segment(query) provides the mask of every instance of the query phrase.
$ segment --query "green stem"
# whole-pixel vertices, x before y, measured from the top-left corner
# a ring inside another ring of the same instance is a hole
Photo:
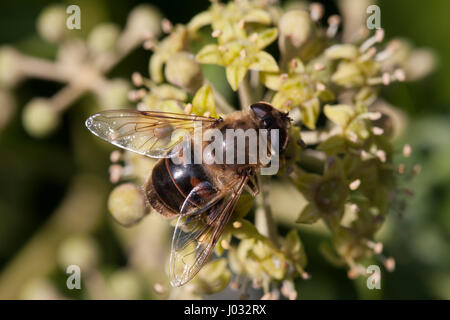
[[[248,73],[242,81],[238,89],[239,98],[241,103],[241,109],[245,109],[249,107],[254,101],[253,95],[252,94],[252,90],[249,83],[249,78]]]
[[[278,236],[277,227],[273,217],[270,205],[269,190],[270,186],[269,183],[270,179],[266,176],[259,176],[259,193],[256,198],[257,208],[255,214],[255,225],[259,232],[270,239],[276,247],[280,247]]]
[[[219,110],[227,114],[236,111],[234,107],[229,104],[225,98],[214,86],[210,81],[206,80],[205,79],[205,83],[209,85],[212,89],[215,100],[216,103]]]
[[[260,75],[259,71],[254,70],[250,70],[250,85],[252,89],[253,94],[254,102],[262,100],[264,97],[264,89],[261,82]]]

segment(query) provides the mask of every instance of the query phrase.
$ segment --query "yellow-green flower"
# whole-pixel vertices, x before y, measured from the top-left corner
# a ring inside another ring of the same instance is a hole
[[[255,34],[250,37],[232,41],[221,45],[217,44],[210,44],[205,46],[196,56],[197,61],[204,64],[215,64],[225,66],[227,79],[232,89],[236,91],[244,78],[248,70],[253,70],[269,72],[276,72],[279,70],[278,65],[274,58],[268,53],[262,50],[277,38],[277,28],[271,28]]]
[[[275,280],[282,280],[287,270],[286,259],[282,252],[273,247],[270,241],[262,239],[249,238],[247,239],[241,240],[237,248],[232,248],[229,254],[231,267],[234,272],[240,274],[244,274],[252,278],[262,279],[268,277]]]
[[[331,60],[339,60],[336,70],[331,77],[331,81],[340,86],[347,88],[360,87],[364,85],[369,84],[369,80],[379,74],[381,69],[380,65],[369,52],[361,52],[354,44],[340,44],[329,47],[325,51],[325,56]]]
[[[349,141],[355,144],[362,144],[371,134],[371,125],[369,120],[371,115],[363,105],[358,105],[355,107],[343,104],[337,105],[326,105],[324,108],[324,112],[327,118],[337,125],[341,130],[342,135]]]
[[[296,179],[296,186],[303,195],[309,202],[300,214],[297,220],[298,223],[310,224],[315,223],[318,219],[322,218],[332,230],[338,227],[344,213],[345,205],[348,195],[348,184],[341,161],[336,157],[330,157],[327,161],[323,175],[308,173],[301,173]]]
[[[275,72],[264,72],[261,76],[261,81],[270,89],[277,91],[272,100],[272,104],[278,109],[288,111],[294,108],[300,108],[303,124],[311,129],[315,129],[316,124],[320,111],[320,101],[329,101],[334,99],[334,94],[322,83],[318,81],[313,73],[310,69],[305,67],[300,59],[293,59],[289,65],[288,73]]]
[[[152,80],[157,83],[161,83],[164,79],[163,74],[163,67],[164,65],[172,55],[185,49],[186,49],[188,42],[188,32],[185,26],[177,25],[170,35],[156,45],[154,49],[154,53],[150,59],[149,68],[150,73]]]
[[[359,234],[355,232],[351,229],[343,227],[339,227],[333,234],[333,238],[334,246],[338,254],[342,257],[344,261],[352,267],[355,261],[362,258],[370,256],[373,252],[364,243],[364,238]]]
[[[226,5],[221,3],[213,3],[209,9],[195,16],[188,24],[188,28],[191,34],[195,34],[202,26],[210,25],[215,32],[221,44],[234,40],[246,38],[245,25],[246,23],[265,25],[270,25],[273,19],[269,13],[269,4],[257,1],[241,1],[239,2],[230,2]]]

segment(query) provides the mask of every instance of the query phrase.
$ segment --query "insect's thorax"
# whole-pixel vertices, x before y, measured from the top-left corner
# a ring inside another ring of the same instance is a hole
[[[239,173],[249,168],[255,171],[262,166],[260,162],[259,151],[260,146],[259,139],[259,129],[250,116],[245,110],[240,112],[236,112],[230,115],[223,121],[217,124],[213,129],[220,131],[220,140],[217,144],[214,137],[206,131],[203,135],[203,160],[214,159],[213,163],[206,161],[204,162],[214,170],[230,170]],[[264,151],[267,152],[267,147]]]

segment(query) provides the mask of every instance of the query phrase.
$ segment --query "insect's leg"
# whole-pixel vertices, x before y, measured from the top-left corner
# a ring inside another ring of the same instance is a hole
[[[189,214],[194,212],[199,213],[203,212],[213,205],[217,201],[218,201],[221,195],[219,191],[208,181],[202,181],[195,186],[190,192],[187,196],[181,208],[180,212],[182,215]]]
[[[258,184],[257,177],[254,173],[254,175],[249,176],[249,178],[246,186],[245,187],[248,192],[253,196],[255,196],[259,193],[259,189]]]

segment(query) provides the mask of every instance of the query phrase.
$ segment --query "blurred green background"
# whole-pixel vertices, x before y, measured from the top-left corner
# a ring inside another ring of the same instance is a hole
[[[298,282],[299,298],[342,299],[371,298],[396,299],[450,299],[450,53],[450,1],[437,1],[382,0],[377,3],[381,8],[381,23],[387,38],[400,37],[408,39],[417,47],[432,48],[438,57],[437,69],[430,75],[414,83],[397,83],[384,90],[382,96],[390,103],[405,111],[409,119],[407,131],[397,144],[399,157],[404,143],[411,143],[414,152],[407,165],[420,164],[423,172],[406,186],[415,192],[408,202],[408,207],[402,216],[393,211],[382,233],[386,253],[396,258],[396,271],[382,276],[382,290],[369,291],[363,282],[348,280],[345,269],[335,269],[319,253],[318,246],[325,236],[307,229],[300,232],[309,258],[308,270],[313,276],[311,280]],[[29,136],[22,127],[21,112],[24,105],[34,96],[49,97],[61,88],[61,84],[40,80],[27,80],[13,90],[17,107],[9,123],[0,130],[0,297],[13,297],[4,290],[13,285],[20,268],[32,268],[36,265],[49,274],[63,294],[69,297],[82,297],[78,293],[70,292],[65,288],[65,273],[47,261],[55,258],[51,253],[39,255],[39,249],[53,250],[73,217],[87,221],[75,222],[77,229],[91,231],[98,243],[106,271],[126,266],[127,259],[118,240],[106,208],[106,194],[112,187],[108,180],[109,148],[99,148],[85,128],[83,123],[95,101],[89,94],[77,101],[64,115],[62,123],[58,130],[48,138],[38,140]],[[36,33],[36,19],[42,9],[56,1],[32,1],[18,0],[13,2],[1,1],[0,6],[0,45],[12,45],[24,53],[50,59],[55,57],[57,47],[42,40]],[[128,12],[142,1],[128,1],[84,0],[80,1],[62,1],[65,5],[78,4],[82,12],[82,37],[96,24],[110,20],[124,27]],[[170,21],[185,23],[196,13],[207,8],[209,4],[207,0],[181,1],[149,1],[159,8]],[[108,76],[129,78],[133,71],[147,72],[149,53],[139,48],[126,58],[111,71]],[[338,12],[337,5],[332,1],[324,1],[327,16]],[[75,207],[65,216],[55,218],[64,205]],[[65,196],[71,192],[79,195],[72,202]],[[15,288],[15,297],[19,296],[20,288]],[[0,113],[5,112],[0,104]]]

